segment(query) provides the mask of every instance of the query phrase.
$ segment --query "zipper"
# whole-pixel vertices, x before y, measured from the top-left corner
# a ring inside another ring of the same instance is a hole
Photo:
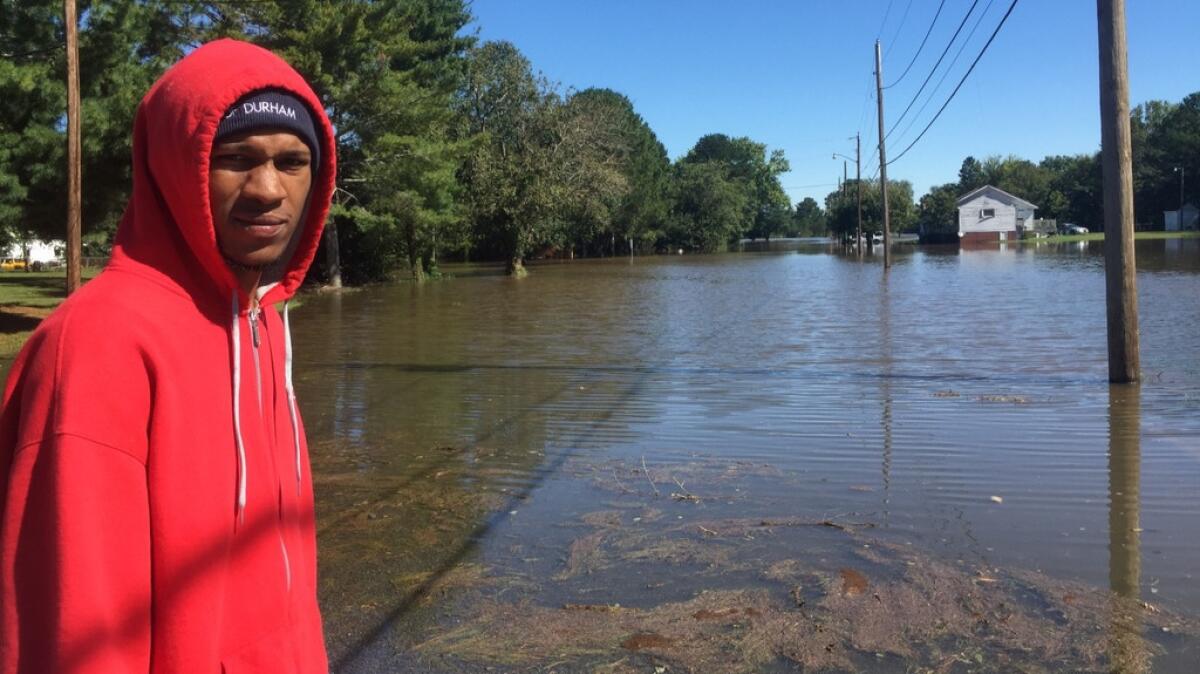
[[[248,321],[250,326],[253,358],[255,368],[257,401],[261,420],[263,413],[262,399],[263,395],[261,371],[259,352],[260,341],[258,308],[253,308],[248,313]]]
[[[255,307],[248,312],[248,319],[251,335],[252,353],[255,367],[257,399],[260,417],[260,421],[264,421],[262,401],[263,393],[259,347],[261,343],[259,328],[260,314],[261,308]],[[282,529],[282,503],[277,501],[277,532],[285,574],[285,583],[286,591],[290,594],[292,582],[290,560]],[[277,471],[277,466],[274,460],[275,443],[272,443],[272,468]],[[281,488],[277,485],[277,489],[280,489],[279,498],[282,498]],[[269,435],[274,436],[274,428]],[[278,473],[275,477],[278,481]]]

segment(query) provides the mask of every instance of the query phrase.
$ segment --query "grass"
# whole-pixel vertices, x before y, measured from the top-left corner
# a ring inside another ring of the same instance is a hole
[[[0,273],[0,361],[9,360],[15,357],[24,343],[38,324],[44,318],[65,299],[65,271],[39,272],[12,271]],[[292,312],[304,303],[304,295],[299,293],[288,303]],[[83,268],[83,277],[85,281],[95,277],[101,268]]]
[[[0,361],[13,358],[40,321],[65,299],[65,271],[37,272],[13,271],[0,273]],[[85,268],[82,274],[86,281],[92,278],[101,271],[97,268]]]
[[[1055,235],[1044,238],[1021,240],[1021,243],[1065,243],[1083,241],[1102,241],[1105,237],[1103,232],[1072,235]],[[1200,238],[1200,232],[1180,232],[1147,231],[1143,232],[1135,232],[1135,240],[1154,240],[1171,239]]]

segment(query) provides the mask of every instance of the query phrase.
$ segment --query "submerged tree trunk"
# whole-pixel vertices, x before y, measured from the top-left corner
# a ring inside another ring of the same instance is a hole
[[[405,226],[406,250],[406,254],[410,270],[411,279],[416,282],[423,282],[425,279],[425,270],[422,258],[417,249],[415,226],[411,221]]]
[[[343,286],[340,265],[340,256],[336,218],[330,218],[326,224],[323,235],[326,252],[326,269],[329,287],[337,289]]]
[[[527,275],[527,271],[523,263],[523,258],[519,256],[511,256],[508,261],[506,271],[508,275],[519,278]]]

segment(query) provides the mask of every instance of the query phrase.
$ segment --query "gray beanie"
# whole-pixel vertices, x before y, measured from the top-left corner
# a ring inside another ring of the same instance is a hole
[[[270,128],[284,130],[295,134],[309,147],[315,172],[320,163],[320,148],[312,115],[304,102],[290,92],[276,89],[265,89],[250,93],[231,106],[219,124],[213,140],[214,144],[229,136],[247,131]]]

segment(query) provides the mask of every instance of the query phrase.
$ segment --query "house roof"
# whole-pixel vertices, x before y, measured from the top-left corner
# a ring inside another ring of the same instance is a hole
[[[1013,206],[1022,207],[1032,209],[1037,209],[1037,205],[990,185],[985,185],[969,192],[956,200],[956,206],[960,207],[980,196],[986,193],[993,198]]]

